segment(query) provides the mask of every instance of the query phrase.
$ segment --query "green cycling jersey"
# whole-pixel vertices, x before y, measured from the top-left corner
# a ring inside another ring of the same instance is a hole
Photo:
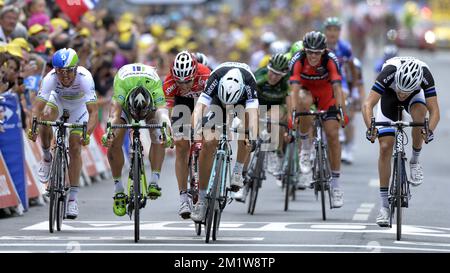
[[[154,67],[138,63],[126,65],[119,69],[114,79],[114,89],[113,100],[119,103],[126,112],[128,112],[126,101],[127,97],[131,90],[138,86],[143,86],[148,90],[154,102],[154,107],[166,106],[165,96],[162,87],[162,83]]]
[[[288,84],[289,74],[285,76],[275,85],[270,85],[268,81],[268,70],[266,66],[257,70],[254,74],[256,79],[257,85],[257,93],[260,106],[261,105],[281,105],[285,104],[285,99],[289,94],[289,86]]]

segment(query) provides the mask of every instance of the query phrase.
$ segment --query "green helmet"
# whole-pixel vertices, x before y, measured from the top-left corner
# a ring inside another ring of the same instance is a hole
[[[304,41],[300,40],[292,44],[289,52],[291,56],[294,56],[294,54],[303,49],[303,42]]]
[[[330,27],[331,26],[335,26],[339,28],[341,28],[342,23],[341,22],[339,18],[335,17],[329,17],[325,20],[324,24],[324,28]]]
[[[289,68],[289,60],[284,54],[280,53],[272,55],[269,61],[268,68],[276,71],[276,72],[287,73],[287,72]]]

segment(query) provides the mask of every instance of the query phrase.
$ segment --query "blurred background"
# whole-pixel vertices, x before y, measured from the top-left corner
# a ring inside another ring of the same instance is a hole
[[[252,60],[252,55],[259,51],[267,55],[282,51],[286,52],[294,41],[301,40],[305,32],[312,30],[321,30],[324,19],[330,16],[339,17],[342,23],[341,37],[351,43],[353,53],[365,65],[373,66],[372,62],[378,58],[382,58],[386,45],[395,45],[400,48],[413,48],[433,52],[450,48],[450,0],[404,1],[369,0],[365,1],[347,0],[243,0],[107,0],[0,0],[0,54],[2,83],[0,93],[11,89],[21,95],[23,119],[29,118],[30,108],[42,78],[51,68],[51,55],[55,50],[65,47],[72,47],[78,52],[81,65],[89,69],[94,77],[101,107],[100,120],[106,121],[115,71],[127,63],[140,62],[157,67],[160,78],[165,78],[175,54],[184,49],[205,54],[208,58],[208,65],[213,68],[222,61],[237,61],[249,63],[255,71],[262,64],[260,59]]]

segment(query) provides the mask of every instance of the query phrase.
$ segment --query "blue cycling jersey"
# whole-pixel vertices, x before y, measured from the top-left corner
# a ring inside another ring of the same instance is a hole
[[[343,65],[347,62],[352,61],[353,57],[351,46],[349,43],[343,40],[339,39],[337,42],[335,47],[330,49],[336,56],[338,60],[340,69],[341,70],[342,80],[342,88],[348,90],[347,78],[345,74],[345,70],[343,69]]]

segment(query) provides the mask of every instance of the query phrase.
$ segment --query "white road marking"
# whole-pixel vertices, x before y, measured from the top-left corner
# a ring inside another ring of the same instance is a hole
[[[259,232],[281,232],[285,231],[294,232],[328,232],[351,233],[365,233],[388,234],[392,235],[396,233],[396,229],[394,224],[392,229],[380,228],[375,223],[350,223],[328,224],[321,222],[224,222],[221,223],[221,231],[226,232],[233,231],[244,232],[248,231]],[[89,231],[101,231],[105,232],[110,231],[130,231],[134,230],[134,224],[130,221],[124,221],[115,227],[97,226],[101,223],[108,223],[108,221],[77,221],[71,222],[67,221],[63,227],[62,231],[70,231],[72,236],[74,231],[80,232]],[[160,222],[143,221],[141,225],[141,231],[154,231],[158,230],[169,231],[195,231],[189,222],[174,221]],[[404,235],[424,236],[433,237],[450,238],[450,229],[439,227],[404,225],[402,227]],[[44,221],[34,225],[23,228],[24,231],[48,230],[48,222]],[[369,204],[365,204],[364,207],[369,207]],[[105,236],[109,238],[112,236]]]
[[[360,214],[356,213],[355,215],[354,213],[352,220],[355,221],[367,221],[369,217],[369,215],[367,214]]]
[[[106,240],[123,241],[130,241],[135,239],[131,236],[103,236],[99,237],[93,236],[89,237],[81,236],[70,236],[66,237],[60,236],[55,237],[53,236],[0,236],[0,241],[101,241]],[[181,241],[188,241],[197,240],[204,241],[204,236],[198,236],[192,237],[186,236],[181,237],[179,236],[140,236],[140,240],[158,240]],[[224,237],[219,240],[228,241],[263,241],[265,237]]]
[[[421,242],[403,241],[394,241],[395,244],[413,245],[424,246],[431,246],[446,247],[450,247],[450,243],[439,243],[425,242]]]
[[[375,205],[376,204],[370,203],[362,203],[353,216],[352,220],[355,221],[367,221],[371,212]]]
[[[372,246],[364,245],[351,245],[329,244],[249,244],[192,244],[178,243],[172,244],[150,243],[145,243],[141,242],[139,243],[80,243],[80,252],[90,252],[92,250],[82,249],[86,247],[107,247],[111,251],[124,252],[121,250],[111,250],[110,247],[134,247],[138,248],[147,247],[189,247],[202,248],[211,249],[217,249],[218,247],[229,248],[243,247],[248,248],[317,248],[321,249],[325,248],[340,249],[365,249],[372,252],[374,249],[387,250],[403,250],[420,251],[443,252],[449,252],[450,249],[436,248],[423,248],[413,247],[393,246],[371,245]],[[17,247],[61,247],[65,249],[68,245],[65,243],[13,243],[9,244],[0,244],[0,246]],[[251,250],[247,252],[257,253],[261,250]],[[162,252],[167,252],[160,249],[153,251]],[[142,252],[153,252],[150,250],[145,250]],[[241,252],[242,251],[236,250],[231,251],[232,252]],[[131,252],[135,252],[135,250],[127,250]],[[39,252],[43,251],[46,252],[40,248]],[[293,252],[303,252],[301,251],[290,251]],[[222,252],[224,251],[216,250],[218,252]],[[56,252],[53,248],[51,251]],[[322,250],[315,252],[323,252]],[[335,252],[342,252],[340,251],[332,251]],[[101,250],[102,252],[108,250]]]

